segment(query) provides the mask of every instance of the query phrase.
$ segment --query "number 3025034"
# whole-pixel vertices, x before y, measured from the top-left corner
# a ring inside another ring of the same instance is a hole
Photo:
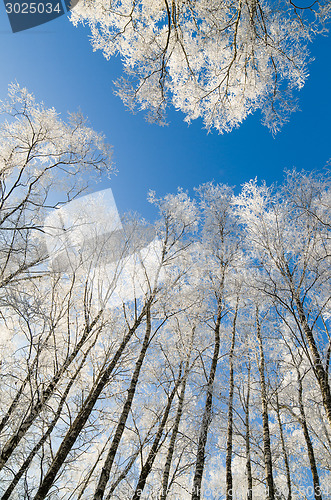
[[[16,3],[9,2],[5,4],[6,6],[6,10],[7,14],[51,14],[55,13],[60,14],[62,11],[60,3],[55,4],[51,3],[38,3],[34,2],[30,3],[26,2],[21,3],[15,2]]]

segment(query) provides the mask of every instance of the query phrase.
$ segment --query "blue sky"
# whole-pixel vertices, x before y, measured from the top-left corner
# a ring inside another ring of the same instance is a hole
[[[331,37],[318,37],[309,49],[315,60],[310,66],[310,75],[305,86],[298,94],[301,111],[295,113],[275,138],[261,125],[258,113],[246,120],[241,127],[228,134],[220,135],[216,132],[208,133],[202,126],[201,121],[195,121],[189,127],[183,120],[183,115],[173,110],[169,111],[169,127],[161,127],[146,122],[142,113],[132,115],[112,92],[113,81],[121,75],[121,62],[117,59],[107,61],[100,52],[93,52],[89,40],[89,28],[80,26],[76,28],[63,16],[45,25],[15,34],[11,32],[3,3],[0,6],[0,99],[5,98],[9,82],[15,81],[26,87],[48,106],[53,107],[64,117],[67,111],[81,110],[95,130],[104,133],[108,141],[114,148],[114,160],[119,173],[109,181],[98,185],[95,189],[111,187],[120,212],[135,210],[147,218],[152,217],[153,210],[146,200],[147,190],[152,189],[160,195],[175,191],[179,185],[193,194],[193,187],[211,180],[237,186],[256,176],[270,183],[281,179],[285,168],[293,168],[310,170],[323,168],[331,156],[330,124],[331,108]]]

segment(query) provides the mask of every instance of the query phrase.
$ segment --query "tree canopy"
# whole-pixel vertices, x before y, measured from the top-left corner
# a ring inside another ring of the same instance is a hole
[[[328,0],[316,1],[308,5],[288,1],[244,0],[217,2],[213,0],[98,0],[80,0],[71,13],[72,23],[87,23],[91,30],[91,40],[94,50],[101,50],[106,58],[119,55],[123,61],[124,76],[116,82],[117,93],[129,108],[147,110],[149,120],[165,123],[168,103],[183,112],[187,122],[200,117],[207,129],[216,128],[220,133],[229,131],[238,126],[252,111],[261,110],[264,124],[276,133],[296,107],[293,91],[302,88],[308,75],[307,64],[309,60],[307,45],[316,34],[325,30],[325,25],[330,13],[330,4]]]

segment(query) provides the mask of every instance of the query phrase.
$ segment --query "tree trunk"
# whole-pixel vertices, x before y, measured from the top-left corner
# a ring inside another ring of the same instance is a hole
[[[309,325],[305,315],[302,302],[299,297],[297,292],[295,292],[294,296],[299,316],[301,326],[306,336],[312,357],[314,372],[318,382],[320,388],[324,406],[328,421],[331,427],[331,392],[329,383],[328,378],[328,372],[324,368],[322,362],[314,337],[313,333]]]
[[[229,358],[229,391],[228,414],[227,439],[226,456],[226,500],[232,500],[233,496],[233,492],[232,469],[231,467],[232,463],[232,453],[233,431],[233,407],[234,385],[234,376],[233,359],[235,343],[236,323],[237,316],[238,310],[238,305],[239,299],[237,297],[237,300],[233,323],[231,345],[230,349]]]
[[[210,425],[212,410],[213,390],[217,366],[220,347],[220,334],[221,312],[219,309],[214,332],[215,337],[213,357],[208,380],[207,389],[207,393],[204,411],[200,429],[196,462],[194,479],[193,480],[193,489],[191,497],[191,500],[200,500],[201,496],[201,486],[205,460],[205,450],[207,439],[209,425]]]
[[[146,483],[147,478],[151,470],[159,448],[159,444],[166,424],[168,419],[173,400],[179,386],[182,380],[181,369],[179,375],[171,394],[168,397],[168,402],[166,407],[164,413],[163,417],[149,453],[146,461],[142,468],[138,481],[135,492],[131,500],[140,500],[143,491]]]
[[[128,395],[121,414],[114,436],[100,475],[99,480],[94,496],[94,500],[102,500],[104,495],[105,489],[109,479],[111,470],[125,427],[132,405],[138,381],[141,368],[146,354],[150,339],[151,329],[150,307],[148,307],[146,313],[146,331],[139,357],[136,363],[134,372],[132,376],[130,386],[128,390]]]
[[[307,422],[303,403],[303,399],[302,395],[303,393],[302,380],[298,367],[297,370],[298,394],[300,413],[300,421],[303,431],[304,436],[306,443],[308,456],[313,480],[314,492],[315,500],[322,500],[321,488],[320,487],[318,472],[315,459],[313,445],[309,434]]]
[[[12,414],[19,404],[20,399],[29,380],[31,376],[30,372],[22,383],[19,389],[16,394],[16,395],[6,413],[2,418],[0,424],[0,434],[6,425]]]
[[[32,362],[28,370],[28,374],[22,383],[5,415],[2,418],[0,424],[0,434],[8,422],[8,421],[19,404],[21,397],[28,382],[29,382],[38,362],[39,358],[39,354],[44,345],[46,345],[51,336],[54,334],[54,331],[51,329],[46,336],[42,343],[41,347],[38,347],[38,352]]]
[[[113,497],[113,493],[121,481],[125,478],[132,467],[138,456],[142,451],[142,447],[138,449],[130,459],[128,463],[120,475],[111,485],[107,494],[106,500],[111,500]]]
[[[245,441],[246,461],[247,483],[247,500],[252,500],[253,481],[252,478],[251,458],[250,453],[250,416],[249,412],[250,404],[250,363],[248,366],[247,396],[246,394],[245,409]]]
[[[171,465],[175,447],[176,440],[182,415],[184,402],[186,385],[189,366],[189,361],[186,362],[185,370],[180,393],[175,421],[170,441],[163,474],[161,495],[160,500],[166,500],[167,496],[167,492],[169,480],[170,472]]]
[[[279,404],[278,393],[276,395],[276,409],[277,417],[280,433],[281,442],[284,459],[284,461],[286,473],[288,492],[287,500],[292,500],[291,485],[291,479],[290,470],[287,451],[286,449],[283,430],[280,413],[280,408]]]
[[[101,458],[101,457],[105,451],[107,446],[109,443],[109,439],[108,439],[99,453],[98,456],[93,465],[88,472],[83,480],[81,485],[80,485],[75,489],[78,490],[79,488],[79,492],[77,496],[76,500],[80,500],[82,499],[86,489],[88,486],[90,482],[94,472]]]
[[[264,451],[264,458],[266,478],[267,488],[267,500],[275,500],[275,491],[272,468],[272,461],[270,435],[268,417],[268,407],[266,386],[265,379],[265,364],[263,346],[261,332],[261,327],[258,316],[258,307],[256,310],[256,317],[257,335],[259,346],[259,358],[258,367],[260,375],[261,394],[262,406],[263,441]]]
[[[110,364],[99,377],[84,403],[82,408],[77,415],[73,423],[68,431],[59,448],[49,469],[44,478],[33,500],[44,500],[66,458],[79,435],[86,423],[102,391],[109,381],[110,377],[120,358],[125,348],[146,314],[146,309],[147,305],[145,304],[144,308],[135,322],[123,339]]]

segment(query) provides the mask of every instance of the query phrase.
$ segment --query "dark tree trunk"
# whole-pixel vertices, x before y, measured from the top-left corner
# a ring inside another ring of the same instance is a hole
[[[26,386],[31,379],[32,375],[34,372],[38,362],[39,358],[39,354],[43,347],[53,335],[54,331],[51,329],[48,333],[43,341],[41,347],[38,346],[38,352],[33,360],[28,370],[28,374],[22,383],[5,415],[2,418],[0,424],[0,434],[15,410],[18,406],[22,395]]]
[[[22,465],[9,486],[1,498],[1,500],[8,500],[11,494],[20,480],[23,475],[28,469],[33,459],[42,446],[43,446],[48,438],[51,434],[61,415],[63,407],[66,401],[68,395],[73,384],[81,370],[84,365],[89,353],[94,346],[97,339],[90,345],[85,354],[80,364],[75,373],[70,380],[60,400],[57,410],[53,419],[46,431],[43,435],[41,439],[36,444]]]
[[[233,361],[235,342],[236,326],[236,322],[238,310],[238,297],[233,322],[231,344],[229,356],[229,390],[228,413],[227,438],[226,457],[226,500],[232,500],[233,496],[232,465],[232,454],[233,432],[233,407],[234,385],[234,372]]]
[[[174,426],[172,432],[167,455],[164,469],[163,474],[161,495],[160,500],[166,500],[171,466],[173,456],[180,423],[182,416],[185,394],[186,385],[189,365],[189,361],[187,361],[185,369],[184,378],[182,382],[181,390],[179,396],[177,411]]]
[[[280,433],[281,442],[284,459],[285,468],[286,472],[287,484],[288,491],[287,500],[292,500],[291,485],[291,480],[290,469],[289,465],[288,456],[285,443],[283,430],[280,413],[280,408],[279,404],[278,393],[276,395],[276,409],[277,417]]]
[[[328,378],[328,371],[324,369],[323,365],[315,340],[313,333],[308,323],[307,319],[305,315],[303,306],[302,302],[299,297],[297,291],[294,295],[297,308],[299,316],[301,326],[306,336],[312,357],[313,366],[314,372],[318,382],[321,392],[324,407],[327,417],[328,421],[331,427],[331,392],[329,383]]]
[[[111,500],[113,497],[113,493],[122,480],[125,478],[132,467],[138,456],[142,451],[142,448],[139,448],[135,453],[130,459],[128,463],[120,475],[111,485],[107,494],[106,500]]]
[[[304,436],[306,443],[308,456],[313,480],[314,492],[315,500],[322,500],[321,487],[320,489],[319,477],[315,459],[313,445],[309,433],[305,412],[303,402],[303,395],[302,379],[299,371],[297,367],[298,394],[299,405],[300,411],[300,421],[303,431]]]
[[[193,489],[191,497],[192,500],[200,500],[201,496],[201,486],[204,468],[205,458],[205,449],[207,441],[208,431],[212,414],[213,391],[220,347],[220,334],[221,312],[219,309],[214,332],[215,337],[214,344],[214,349],[207,387],[207,393],[204,411],[200,429],[200,433],[198,442],[198,446],[194,477],[193,482]]]
[[[88,472],[82,482],[82,485],[79,486],[75,489],[79,490],[76,500],[78,500],[82,499],[86,489],[88,486],[91,480],[93,474],[96,468],[99,463],[101,457],[105,451],[107,446],[109,443],[109,439],[108,439],[102,449],[99,453],[98,456],[93,465]]]
[[[267,500],[275,500],[275,490],[273,478],[271,449],[269,425],[268,412],[268,406],[265,376],[265,364],[261,330],[261,328],[258,316],[258,308],[256,311],[256,317],[257,335],[259,346],[259,360],[258,367],[260,375],[261,394],[262,406],[262,415],[263,435],[264,457],[265,468],[267,488]]]
[[[252,500],[253,486],[252,472],[250,450],[250,368],[251,368],[249,363],[248,368],[247,395],[246,394],[245,408],[245,441],[246,461],[247,483],[247,500]]]
[[[180,384],[182,380],[181,369],[179,375],[171,394],[168,397],[168,402],[166,407],[159,427],[146,461],[142,468],[138,481],[134,495],[133,494],[132,500],[140,500],[142,492],[143,492],[148,476],[152,469],[154,461],[156,457],[159,448],[159,444],[163,434],[165,426],[167,422],[174,397]]]
[[[132,376],[127,398],[125,403],[109,450],[100,475],[99,480],[94,496],[94,500],[102,500],[104,495],[105,489],[109,479],[111,470],[122,436],[124,432],[126,423],[129,416],[139,378],[140,371],[146,354],[150,339],[151,329],[150,307],[148,307],[146,313],[146,331],[139,357],[136,363],[134,372]]]
[[[0,424],[0,433],[1,433],[13,413],[18,406],[22,395],[26,386],[30,379],[31,375],[31,370],[30,372],[24,380],[16,394],[16,395],[6,413],[2,418]]]

